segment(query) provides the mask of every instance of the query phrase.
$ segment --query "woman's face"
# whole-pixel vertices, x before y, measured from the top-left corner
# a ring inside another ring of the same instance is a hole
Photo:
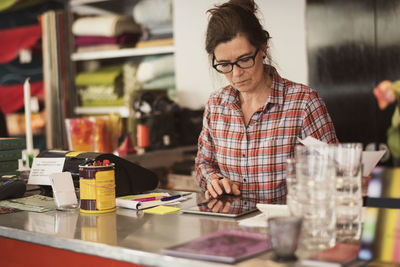
[[[241,92],[252,92],[260,89],[264,89],[265,83],[263,61],[263,56],[266,56],[262,48],[256,53],[254,66],[246,69],[243,69],[234,64],[231,72],[224,74],[225,76],[232,86]],[[257,50],[257,48],[251,45],[245,36],[238,34],[235,38],[227,42],[218,44],[214,50],[214,58],[215,56],[214,64],[229,63],[235,62],[240,59],[254,56]]]

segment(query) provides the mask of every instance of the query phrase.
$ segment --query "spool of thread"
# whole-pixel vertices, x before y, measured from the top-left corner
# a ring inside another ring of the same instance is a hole
[[[115,163],[103,166],[101,165],[79,165],[80,191],[80,211],[84,213],[102,213],[111,212],[116,210],[115,187]]]
[[[137,141],[138,147],[143,148],[145,148],[149,146],[150,144],[149,131],[149,127],[146,125],[142,124],[138,124],[137,127]]]

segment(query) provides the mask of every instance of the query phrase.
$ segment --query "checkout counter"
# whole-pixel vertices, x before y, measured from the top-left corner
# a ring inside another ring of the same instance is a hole
[[[163,215],[155,215],[136,210],[117,207],[116,211],[97,215],[80,213],[79,209],[68,211],[52,211],[41,213],[22,211],[0,215],[0,266],[36,266],[40,267],[55,266],[144,266],[194,266],[230,266],[234,265],[168,256],[162,253],[162,249],[177,245],[224,229],[240,229],[260,233],[267,233],[266,227],[245,227],[239,224],[239,220],[248,218],[257,215],[258,211],[236,218],[191,214],[179,212]],[[372,201],[386,196],[386,200],[393,204],[400,197],[398,187],[400,176],[397,175],[399,168],[394,174],[390,170],[389,175],[385,175],[385,179],[380,179],[380,195],[377,195],[377,190],[372,190],[376,195],[367,197],[367,204]],[[248,267],[259,266],[300,266],[299,262],[278,263],[274,261],[274,252],[268,251],[238,263],[234,266]],[[198,203],[202,197],[201,193],[191,193],[190,198],[177,206],[183,209]],[[298,250],[296,254],[300,259],[308,257],[315,252]],[[387,230],[386,219],[381,221],[374,219],[374,223],[378,222],[376,229],[380,229],[379,224]],[[372,184],[376,183],[375,179],[383,176],[378,170],[378,176],[372,176]],[[396,211],[391,213],[400,214],[397,209],[381,209]],[[371,205],[376,210],[385,206]],[[390,195],[385,195],[385,191],[389,191]],[[377,246],[371,249],[381,249]]]
[[[223,229],[244,229],[238,223],[238,219],[204,215],[188,214],[180,212],[163,215],[154,215],[131,209],[118,208],[115,212],[96,215],[88,215],[80,213],[78,209],[71,211],[51,211],[43,213],[39,213],[24,211],[0,215],[0,266],[7,266],[115,266],[205,266],[233,266],[228,264],[173,257],[164,255],[161,250]],[[237,263],[237,266],[271,266],[273,256],[272,252],[266,252],[254,257]],[[197,202],[198,193],[192,193],[190,199],[179,204],[181,208],[190,206]],[[245,228],[245,230],[266,233],[266,227]],[[252,216],[260,212],[244,215],[240,219]]]

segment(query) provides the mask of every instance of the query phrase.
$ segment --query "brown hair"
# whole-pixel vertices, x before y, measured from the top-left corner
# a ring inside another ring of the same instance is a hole
[[[210,16],[206,34],[206,50],[210,57],[211,58],[217,45],[221,43],[227,42],[235,38],[239,34],[244,35],[253,46],[260,49],[264,44],[268,49],[268,43],[270,36],[268,32],[264,30],[259,20],[255,14],[256,14],[258,7],[254,1],[255,0],[231,0],[221,5],[217,5],[213,8],[206,11]],[[270,59],[268,52],[266,56]]]

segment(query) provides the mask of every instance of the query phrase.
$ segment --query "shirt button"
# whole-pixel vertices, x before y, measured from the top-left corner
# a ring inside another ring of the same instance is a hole
[[[246,157],[246,154],[243,154],[242,157]]]
[[[244,179],[244,182],[247,182],[247,179]]]

